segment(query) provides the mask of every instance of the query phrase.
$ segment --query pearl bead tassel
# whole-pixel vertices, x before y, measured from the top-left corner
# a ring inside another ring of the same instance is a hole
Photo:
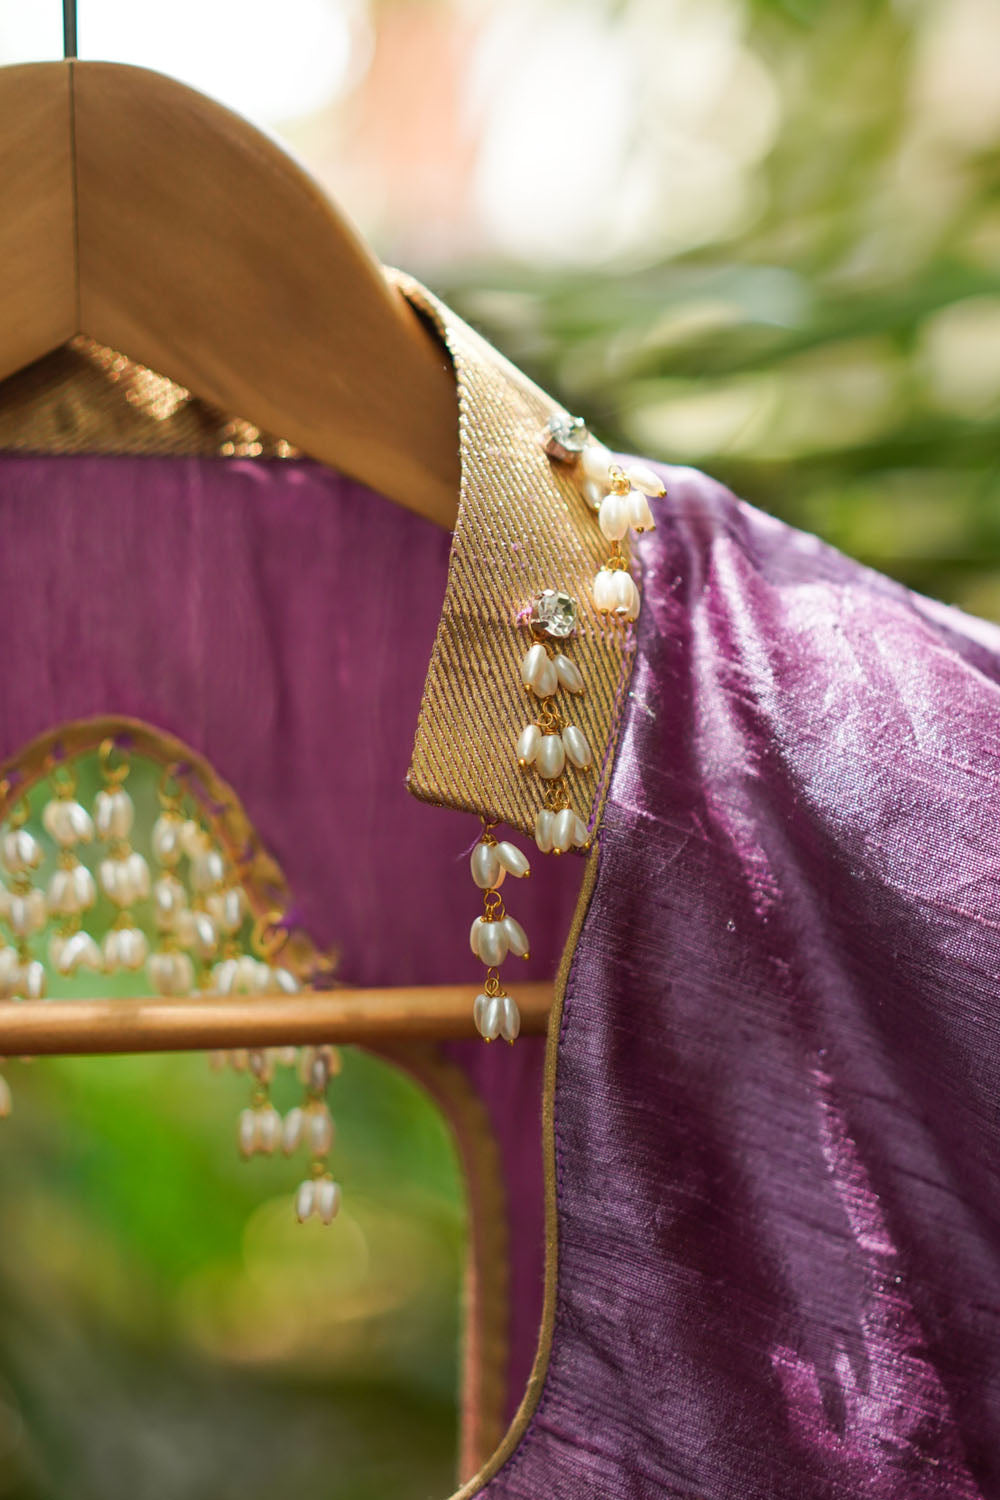
[[[68,916],[77,914],[92,907],[97,899],[96,883],[89,869],[78,863],[54,871],[50,879],[47,892],[48,909],[55,914]]]
[[[52,839],[62,847],[67,848],[79,843],[91,842],[94,836],[94,826],[90,815],[80,803],[71,798],[58,797],[49,801],[43,809],[42,818],[43,827]]]
[[[496,845],[496,854],[500,864],[506,872],[515,878],[524,878],[530,874],[530,865],[527,858],[520,849],[508,842],[502,841]]]
[[[45,856],[40,844],[27,829],[17,827],[4,835],[0,849],[0,855],[4,868],[11,874],[21,874],[37,869]]]
[[[327,1176],[317,1179],[307,1180],[301,1183],[296,1195],[295,1206],[296,1215],[300,1223],[305,1223],[310,1217],[317,1216],[324,1225],[329,1225],[336,1216],[340,1208],[341,1192],[339,1185]]]
[[[102,789],[97,794],[94,805],[94,823],[98,836],[105,841],[122,841],[127,839],[133,825],[134,817],[134,806],[130,796],[122,787],[111,790]]]
[[[541,642],[536,642],[528,651],[523,661],[521,670],[522,680],[525,686],[530,688],[540,698],[553,696],[558,689],[558,679],[555,665]]]
[[[515,1001],[508,995],[489,995],[480,992],[474,1003],[474,1018],[477,1029],[484,1040],[491,1041],[500,1037],[512,1043],[520,1032],[520,1014]]]
[[[543,778],[551,780],[560,776],[564,768],[566,756],[564,746],[560,735],[552,733],[541,736],[535,758],[536,769]]]

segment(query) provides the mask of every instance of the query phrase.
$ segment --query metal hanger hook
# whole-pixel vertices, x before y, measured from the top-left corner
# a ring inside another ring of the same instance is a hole
[[[76,0],[63,0],[63,22],[64,60],[76,59],[78,55],[77,24],[77,7]]]

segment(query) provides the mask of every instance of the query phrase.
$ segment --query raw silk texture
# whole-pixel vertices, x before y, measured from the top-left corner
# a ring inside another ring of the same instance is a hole
[[[639,546],[645,590],[636,670],[601,842],[600,872],[567,987],[555,1108],[560,1227],[558,1304],[548,1379],[526,1437],[486,1492],[494,1500],[636,1500],[654,1495],[696,1500],[976,1500],[1000,1495],[1000,1200],[997,1187],[1000,780],[1000,631],[917,597],[746,506],[692,471],[668,471],[664,524]]]

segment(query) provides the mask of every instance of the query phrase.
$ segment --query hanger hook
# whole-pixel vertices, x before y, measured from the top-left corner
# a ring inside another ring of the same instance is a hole
[[[64,59],[76,59],[78,55],[77,26],[77,7],[76,0],[63,0],[63,21]]]

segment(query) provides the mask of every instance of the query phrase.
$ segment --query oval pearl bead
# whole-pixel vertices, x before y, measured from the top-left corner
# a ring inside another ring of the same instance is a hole
[[[301,1107],[295,1106],[289,1111],[284,1120],[282,1138],[282,1148],[285,1155],[292,1155],[302,1143],[304,1124],[304,1112]]]
[[[273,1106],[266,1106],[258,1111],[257,1132],[258,1149],[266,1155],[273,1154],[280,1141],[282,1133],[282,1120],[278,1112]]]
[[[565,751],[561,737],[556,734],[548,734],[541,737],[536,758],[536,767],[540,775],[546,779],[554,779],[562,773],[565,765]]]
[[[219,888],[223,884],[225,877],[225,864],[222,854],[216,849],[208,848],[196,855],[191,862],[190,876],[192,887],[200,893]]]
[[[480,917],[476,917],[473,921],[470,930],[470,947],[473,954],[476,958],[481,958],[479,946],[479,937],[482,926],[484,925]]]
[[[486,967],[494,967],[502,963],[508,952],[508,938],[502,922],[481,922],[481,929],[478,936],[479,956]]]
[[[579,769],[585,770],[589,768],[592,763],[592,751],[586,738],[580,729],[574,725],[567,725],[562,732],[562,741],[567,759]]]
[[[212,970],[213,991],[218,994],[232,994],[236,976],[236,959],[229,958],[222,961],[214,966]]]
[[[505,873],[496,852],[496,846],[479,842],[473,849],[470,862],[473,881],[481,889],[487,890],[496,888],[502,883]]]
[[[589,838],[589,832],[586,824],[578,817],[574,818],[573,842],[575,847],[581,847],[585,845]]]
[[[178,939],[187,948],[191,949],[199,958],[206,959],[213,957],[218,946],[218,934],[214,923],[208,912],[183,910],[178,913],[176,928]]]
[[[10,873],[15,874],[38,868],[45,856],[41,846],[31,833],[25,827],[9,831],[2,839],[2,861],[4,866]]]
[[[536,815],[534,832],[537,846],[542,853],[550,852],[552,848],[552,828],[553,814],[547,809],[541,809]]]
[[[182,853],[187,855],[192,861],[210,847],[210,839],[208,834],[195,819],[189,818],[181,821],[179,829],[179,840]]]
[[[314,1212],[316,1199],[316,1183],[310,1179],[301,1183],[297,1191],[295,1201],[295,1210],[296,1216],[300,1223],[304,1222],[310,1218]]]
[[[558,681],[554,665],[544,646],[539,642],[531,647],[525,657],[522,666],[522,680],[539,698],[553,695],[557,691]]]
[[[554,816],[552,840],[553,851],[559,853],[567,852],[573,845],[573,837],[575,821],[575,815],[570,809],[563,809]]]
[[[102,968],[102,955],[93,937],[85,932],[79,931],[50,947],[50,954],[60,974],[67,976],[81,969],[88,969],[96,972]]]
[[[475,1025],[478,1032],[482,1035],[483,1020],[486,1008],[489,1004],[490,998],[486,993],[479,993],[475,999],[473,1009],[473,1016]]]
[[[165,874],[154,883],[152,890],[152,897],[157,925],[162,930],[167,931],[175,929],[180,915],[186,908],[187,902],[186,892],[182,883],[176,876]]]
[[[628,525],[639,533],[655,529],[655,522],[645,495],[639,489],[632,489],[625,498]]]
[[[530,864],[523,852],[511,843],[504,841],[498,844],[495,851],[498,860],[505,871],[515,878],[522,878],[530,875]]]
[[[628,465],[626,472],[629,482],[646,496],[661,497],[666,493],[664,484],[656,473],[649,467],[643,464],[637,463]]]
[[[617,570],[602,568],[595,576],[593,588],[593,597],[595,606],[599,612],[611,612],[615,607],[615,582],[617,575]]]
[[[94,806],[94,824],[99,837],[106,841],[125,840],[132,829],[134,818],[134,807],[131,796],[121,787],[112,790],[102,789],[96,795]]]
[[[485,1041],[492,1041],[499,1035],[502,1018],[502,1005],[500,996],[487,997],[487,1003],[482,1009],[479,1027],[480,1033]]]
[[[17,980],[16,991],[24,1000],[39,1000],[43,998],[46,992],[46,974],[45,965],[38,960],[31,960],[22,966]]]
[[[258,1119],[257,1112],[249,1108],[245,1108],[240,1113],[238,1123],[238,1145],[240,1156],[247,1160],[254,1154],[257,1148],[258,1130]]]
[[[520,1027],[520,1016],[518,1007],[512,997],[508,995],[502,998],[499,1034],[505,1040],[512,1043],[519,1035]]]
[[[194,969],[190,958],[185,952],[168,950],[152,954],[147,965],[147,974],[155,990],[160,994],[178,996],[190,993],[194,983]]]
[[[609,471],[614,460],[611,451],[601,443],[592,443],[585,446],[580,457],[580,467],[583,475],[588,480],[606,485],[609,479]]]
[[[582,479],[581,490],[585,503],[592,509],[597,511],[608,489],[609,478],[606,474],[603,480],[597,480],[586,478]]]
[[[609,541],[617,541],[623,538],[628,528],[628,517],[624,497],[612,492],[602,502],[598,518],[601,531]]]
[[[502,925],[507,938],[508,950],[517,957],[527,958],[530,952],[528,939],[524,929],[513,917],[505,916]]]
[[[328,1179],[322,1179],[316,1184],[315,1205],[316,1213],[324,1225],[329,1225],[336,1216],[339,1210],[341,1199],[341,1189],[337,1183]]]
[[[138,970],[147,958],[148,946],[144,933],[139,929],[129,926],[128,928],[112,928],[105,936],[103,944],[103,958],[105,966],[110,970],[119,969]]]
[[[41,890],[33,889],[24,893],[12,893],[10,900],[7,920],[15,936],[20,938],[30,936],[41,929],[46,923],[48,915],[45,897]]]
[[[72,799],[56,798],[48,802],[43,809],[42,822],[47,833],[62,847],[69,847],[78,842],[90,842],[94,834],[93,822],[90,815],[80,803]]]
[[[334,1125],[328,1111],[324,1110],[310,1111],[306,1116],[304,1132],[307,1148],[312,1156],[326,1156],[332,1148],[334,1137]]]
[[[530,724],[523,729],[517,743],[517,756],[519,763],[522,767],[528,767],[534,760],[541,735],[541,732],[536,724]]]
[[[183,854],[182,839],[183,820],[175,813],[164,813],[159,816],[154,823],[151,834],[151,846],[155,859],[162,865],[169,868],[177,864]]]
[[[279,993],[288,994],[295,994],[300,992],[301,986],[295,975],[285,968],[281,967],[270,968],[269,977],[269,986]],[[286,1049],[291,1055],[291,1061],[287,1065],[294,1065],[296,1048]]]
[[[623,570],[618,570],[614,583],[615,599],[615,613],[629,620],[635,619],[638,613],[639,603],[639,596],[637,588],[630,574]]]
[[[559,684],[566,691],[577,694],[584,692],[584,682],[578,666],[568,657],[560,653],[554,657],[554,664]]]
[[[242,924],[244,916],[244,897],[241,887],[229,887],[228,888],[207,893],[204,899],[205,909],[213,919],[220,931],[229,935],[235,933]]]

